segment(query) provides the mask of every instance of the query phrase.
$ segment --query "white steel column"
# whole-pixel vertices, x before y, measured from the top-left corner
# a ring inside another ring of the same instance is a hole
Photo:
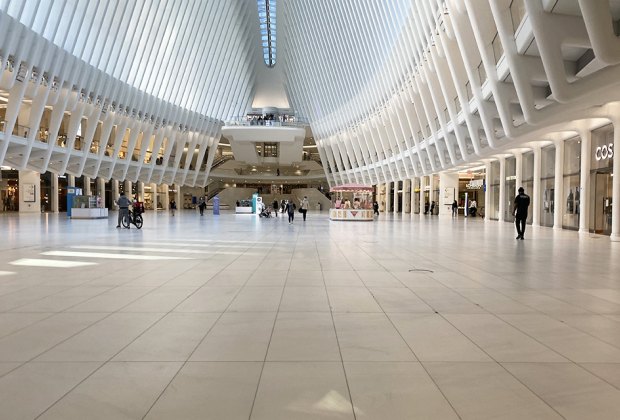
[[[411,182],[410,202],[410,211],[412,217],[415,213],[415,196],[416,180],[419,178],[415,177],[417,178],[412,178],[410,182]]]
[[[519,188],[522,187],[523,178],[522,173],[522,159],[523,155],[521,151],[518,152],[514,154],[515,158],[516,171],[515,172],[515,183],[517,192]]]
[[[425,200],[424,196],[426,185],[426,176],[421,176],[420,179],[419,200],[419,214],[420,216],[424,215],[425,205]]]
[[[613,161],[613,168],[612,199],[612,229],[610,237],[611,241],[620,241],[620,156],[614,156]],[[614,123],[614,153],[620,153],[620,124]]]
[[[411,199],[412,195],[411,193],[412,187],[412,183],[411,179],[405,179],[403,182],[403,198],[402,202],[403,214],[407,213],[411,213],[412,206],[411,205]]]
[[[67,186],[70,187],[75,187],[75,176],[73,175],[66,175],[67,182]]]
[[[554,222],[553,229],[562,229],[562,223],[564,211],[563,181],[564,165],[564,141],[555,141],[555,170],[554,187],[555,191],[554,204]]]
[[[432,215],[431,211],[432,203],[434,200],[435,181],[435,177],[434,174],[430,174],[429,177],[429,215]],[[435,203],[435,206],[438,206],[438,203]]]
[[[506,190],[505,186],[506,180],[506,158],[502,156],[499,159],[500,169],[499,198],[498,221],[501,222],[505,221],[506,203]]]
[[[532,226],[540,226],[540,211],[541,205],[540,201],[541,179],[541,149],[538,145],[533,148],[534,159],[533,178],[533,190],[531,196],[532,206]]]
[[[491,200],[491,192],[490,188],[491,178],[491,162],[487,161],[485,164],[485,192],[484,190],[485,198],[485,215],[484,219],[487,223],[490,219],[490,214],[489,212]],[[463,210],[467,213],[467,208]]]
[[[51,210],[54,214],[59,212],[59,188],[58,175],[55,173],[51,173]]]
[[[170,201],[169,196],[169,187],[167,184],[163,184],[162,187],[163,191],[162,196],[163,194],[162,206],[164,210],[169,210],[169,205]]]
[[[137,187],[136,190],[138,196],[138,200],[142,202],[144,202],[144,184],[142,181],[138,181],[136,187]]]
[[[41,213],[41,195],[40,186],[41,184],[40,173],[35,171],[21,170],[18,173],[18,193],[17,200],[19,208],[19,213]],[[33,194],[29,195],[31,191]]]
[[[580,175],[580,186],[579,209],[579,232],[583,234],[589,234],[590,195],[590,178],[591,162],[590,158],[591,148],[591,142],[592,134],[590,130],[585,130],[580,132],[581,144]]]
[[[390,201],[390,194],[391,188],[390,190],[391,182],[390,184],[389,182],[385,184],[385,212],[388,213],[392,211],[392,201]]]
[[[440,190],[438,208],[439,206],[439,216],[446,216],[452,217],[452,209],[451,207],[454,200],[458,198],[459,192],[459,173],[447,173],[443,172],[439,174],[439,182]],[[454,194],[450,194],[453,190]],[[449,196],[445,196],[447,192]]]
[[[400,181],[395,181],[394,184],[393,206],[393,213],[396,214],[398,213],[398,209],[399,197],[398,192]]]
[[[158,195],[157,184],[153,183],[150,184],[153,206],[153,210],[157,210],[158,208],[158,202],[159,198]]]
[[[130,198],[132,198],[132,189],[133,185],[131,181],[127,180],[125,180],[124,183],[124,191],[126,196]]]
[[[109,207],[111,209],[118,209],[116,202],[119,196],[119,181],[115,179],[111,181],[112,185],[112,202]]]
[[[100,197],[101,201],[101,205],[104,209],[106,207],[106,203],[105,184],[105,179],[101,177],[98,177],[96,181],[97,183],[97,195]]]
[[[83,194],[87,196],[93,195],[92,194],[91,188],[90,181],[91,183],[91,178],[84,176],[83,179]]]

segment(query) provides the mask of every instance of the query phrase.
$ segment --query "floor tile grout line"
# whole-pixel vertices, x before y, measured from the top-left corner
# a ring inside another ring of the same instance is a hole
[[[288,282],[288,277],[290,273],[290,264],[287,273],[287,277],[283,287],[282,288],[280,297],[277,309],[274,318],[268,344],[265,353],[264,357],[259,374],[255,391],[249,413],[247,418],[250,420],[253,414],[256,401],[260,387],[263,373],[266,365],[270,347],[273,336],[278,318],[279,312],[287,282]]]
[[[349,381],[344,362],[340,341],[335,323],[334,313],[326,282],[325,281],[325,277],[323,273],[323,264],[319,259],[319,263],[321,268],[321,274],[323,279],[323,283],[330,311],[329,311],[332,323],[334,334],[338,348],[340,359],[340,364],[345,381],[346,386],[349,397],[349,401],[351,405],[351,411],[353,415],[353,419],[356,420],[357,416],[355,405],[353,401],[353,397]],[[315,246],[318,253],[318,246],[315,240]]]

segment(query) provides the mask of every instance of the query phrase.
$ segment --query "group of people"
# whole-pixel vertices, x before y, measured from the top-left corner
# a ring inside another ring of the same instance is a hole
[[[469,202],[468,214],[473,217],[475,217],[477,213],[477,203],[475,199]],[[451,205],[452,215],[453,217],[457,217],[458,213],[458,204],[456,198]]]
[[[295,212],[297,208],[296,204],[294,202],[282,199],[280,203],[276,200],[273,201],[272,205],[276,218],[278,214],[278,210],[282,213],[287,213],[288,219],[289,224],[293,224]],[[299,210],[303,217],[303,221],[306,221],[307,213],[309,206],[309,202],[307,196],[303,196],[305,197],[300,201],[300,206]]]
[[[3,205],[3,211],[7,212],[8,211],[15,211],[17,206],[16,207],[16,203],[15,196],[7,195],[4,199],[2,203]]]
[[[267,114],[263,116],[254,116],[250,121],[250,125],[269,125],[268,121],[274,121],[276,117],[272,114]]]

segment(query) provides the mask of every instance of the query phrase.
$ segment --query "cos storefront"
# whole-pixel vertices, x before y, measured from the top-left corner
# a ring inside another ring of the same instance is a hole
[[[592,132],[591,167],[591,179],[590,187],[591,195],[590,219],[589,223],[590,231],[596,233],[610,235],[612,226],[612,206],[613,160],[614,156],[613,139],[613,126],[609,125],[600,128]]]

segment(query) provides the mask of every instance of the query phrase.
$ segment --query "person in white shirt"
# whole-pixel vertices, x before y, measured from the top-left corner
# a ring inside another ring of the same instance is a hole
[[[477,203],[475,199],[470,202],[469,210],[470,214],[470,215],[474,217],[476,216],[477,208]]]

